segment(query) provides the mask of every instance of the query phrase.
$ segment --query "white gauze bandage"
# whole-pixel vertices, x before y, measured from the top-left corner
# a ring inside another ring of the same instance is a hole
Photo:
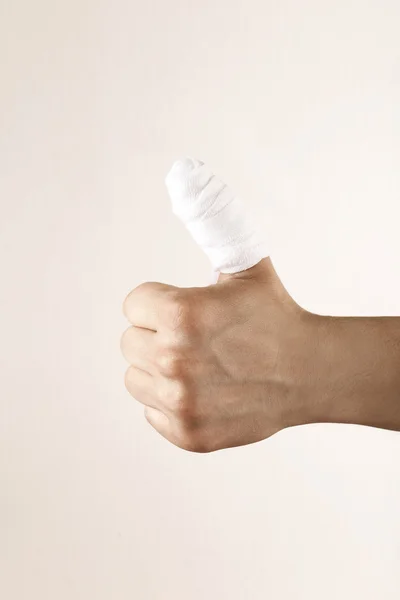
[[[228,186],[211,172],[207,166],[200,161],[189,158],[185,158],[175,162],[167,176],[165,181],[171,200],[174,214],[180,218],[189,231],[196,242],[203,250],[209,258],[215,271],[225,273],[236,273],[247,269],[255,265],[263,258],[268,256],[267,247],[258,233],[257,229],[246,212],[244,205]]]

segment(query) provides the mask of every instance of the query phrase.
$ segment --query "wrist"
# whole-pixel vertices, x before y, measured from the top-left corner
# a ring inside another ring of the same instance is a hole
[[[400,319],[388,317],[336,317],[316,315],[309,315],[310,351],[307,388],[308,392],[305,414],[307,422],[351,423],[400,430]]]

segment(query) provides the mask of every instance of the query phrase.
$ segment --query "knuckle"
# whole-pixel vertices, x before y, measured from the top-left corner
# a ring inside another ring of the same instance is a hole
[[[212,449],[205,436],[201,435],[197,432],[192,431],[190,432],[186,431],[180,435],[180,441],[181,447],[187,451],[195,453],[206,453],[211,452]]]
[[[129,308],[131,293],[133,292],[130,292],[125,298],[122,305],[122,312],[125,317],[128,318],[129,312]]]
[[[132,331],[132,327],[128,327],[123,333],[120,340],[120,347],[121,351],[124,356],[126,355],[126,352],[130,342],[130,339]]]
[[[124,315],[127,319],[129,319],[133,303],[134,303],[138,289],[142,288],[145,284],[140,284],[140,285],[130,291],[125,298],[123,302],[122,309],[122,311]]]
[[[128,293],[123,302],[122,309],[124,316],[129,320],[135,307],[137,303],[145,298],[151,294],[154,290],[158,290],[165,287],[164,285],[156,282],[150,281],[146,281],[148,282],[143,282],[138,285]]]
[[[140,391],[142,387],[138,381],[135,371],[131,365],[125,370],[124,380],[124,384],[126,389],[131,395],[136,394]]]
[[[131,378],[131,367],[128,367],[125,372],[124,379],[124,383],[125,387],[129,392],[129,390],[131,383],[130,376]]]
[[[186,290],[175,290],[171,293],[168,305],[168,315],[169,325],[172,330],[186,334],[190,334],[194,329],[196,321],[194,303]]]
[[[185,368],[185,360],[178,350],[168,349],[161,349],[158,354],[157,363],[158,369],[161,374],[166,377],[171,378],[178,378],[184,374]]]
[[[191,398],[186,383],[175,381],[173,386],[168,391],[166,399],[166,404],[169,410],[180,419],[188,419],[194,416],[193,414]]]
[[[206,429],[203,425],[201,419],[196,411],[196,406],[186,394],[183,401],[178,410],[174,415],[175,426],[180,445],[184,449],[191,452],[200,453],[207,453],[212,451],[211,440]]]

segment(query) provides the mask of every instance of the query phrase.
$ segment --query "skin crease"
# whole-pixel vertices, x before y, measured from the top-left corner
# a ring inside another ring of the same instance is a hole
[[[316,422],[335,422],[354,423],[400,430],[400,317],[335,317],[316,315],[301,308],[289,295],[277,275],[269,257],[246,271],[231,275],[220,274],[217,284],[208,287],[182,288],[156,283],[141,284],[126,297],[123,310],[131,325],[122,336],[121,351],[130,365],[125,375],[125,385],[130,394],[145,406],[145,418],[160,434],[178,447],[195,452],[208,452],[260,441],[287,427]]]

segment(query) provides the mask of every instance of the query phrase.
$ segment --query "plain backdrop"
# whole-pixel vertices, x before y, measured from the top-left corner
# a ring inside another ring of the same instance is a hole
[[[0,0],[0,597],[6,600],[293,600],[392,600],[400,598],[400,433],[352,426],[318,425],[290,429],[255,445],[204,455],[190,454],[169,444],[148,426],[141,407],[124,389],[125,362],[119,351],[119,338],[127,325],[120,308],[128,291],[146,279],[186,286],[208,284],[211,267],[171,212],[163,180],[174,159],[187,154],[205,161],[234,188],[255,214],[269,242],[274,265],[289,292],[306,309],[332,315],[400,315],[400,5],[398,0],[239,0],[67,0]]]

